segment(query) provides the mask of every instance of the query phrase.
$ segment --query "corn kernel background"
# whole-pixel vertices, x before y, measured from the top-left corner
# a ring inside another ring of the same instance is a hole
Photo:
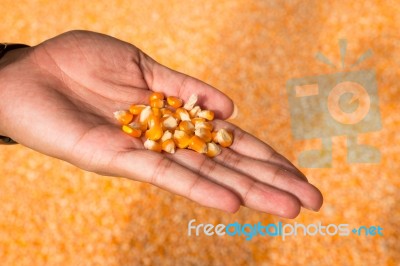
[[[400,250],[398,230],[400,223],[399,133],[400,117],[398,110],[400,62],[400,1],[394,1],[267,1],[260,0],[248,1],[163,1],[159,0],[145,1],[85,1],[3,0],[0,5],[0,42],[20,42],[33,45],[66,31],[74,29],[86,29],[111,35],[134,44],[165,65],[203,80],[222,90],[235,100],[239,108],[239,115],[233,122],[270,144],[297,164],[296,158],[301,151],[318,146],[318,141],[297,141],[291,135],[289,109],[285,85],[287,80],[292,78],[332,73],[336,70],[315,60],[314,55],[319,51],[328,56],[336,65],[340,65],[338,39],[347,37],[348,43],[346,62],[351,63],[370,47],[374,55],[360,65],[360,69],[376,69],[382,124],[382,131],[360,135],[362,142],[377,147],[382,153],[381,164],[346,164],[345,137],[334,137],[333,142],[333,167],[325,169],[302,169],[310,179],[324,193],[324,205],[318,214],[304,209],[296,221],[306,224],[317,223],[347,223],[352,226],[379,225],[384,228],[384,236],[292,236],[283,241],[277,238],[256,236],[250,242],[241,237],[187,236],[188,220],[196,219],[198,223],[249,223],[294,222],[243,208],[234,215],[203,207],[149,185],[120,178],[102,177],[79,169],[67,163],[47,157],[21,146],[0,147],[0,265],[301,265],[398,265],[400,261]]]

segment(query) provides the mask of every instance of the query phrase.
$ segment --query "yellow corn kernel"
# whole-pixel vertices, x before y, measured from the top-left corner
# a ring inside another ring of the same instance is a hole
[[[133,137],[138,138],[141,136],[142,132],[140,129],[137,129],[132,127],[128,125],[123,125],[122,128],[123,132],[124,132],[129,135]]]
[[[172,96],[168,97],[167,98],[167,102],[170,106],[174,108],[178,108],[182,106],[183,102],[182,100],[176,97]]]
[[[165,141],[173,138],[173,137],[172,133],[168,130],[164,132],[162,137],[161,138],[161,142],[165,142]]]
[[[212,139],[212,135],[210,131],[210,130],[203,128],[199,128],[195,130],[195,135],[199,137],[206,142],[210,142]]]
[[[149,117],[148,118],[147,125],[148,123],[148,128],[150,129],[156,125],[158,123],[160,123],[161,118],[160,118],[157,116],[155,116],[151,113]]]
[[[146,106],[142,111],[140,114],[139,118],[139,122],[143,125],[147,127],[148,120],[152,113],[151,107],[150,106]]]
[[[144,142],[144,147],[149,150],[159,152],[163,151],[162,150],[162,145],[159,143],[155,141],[148,139]]]
[[[123,110],[119,111],[117,111],[113,113],[115,118],[119,121],[118,122],[122,124],[122,125],[126,125],[132,122],[134,116],[130,112]]]
[[[146,132],[146,138],[152,140],[158,140],[162,137],[163,133],[162,127],[160,121],[160,120],[157,116],[153,116],[153,114],[149,119],[149,128]]]
[[[231,145],[233,141],[233,135],[225,129],[220,129],[216,134],[214,140],[218,143],[223,147],[227,147],[231,146]]]
[[[176,114],[179,116],[180,120],[185,121],[191,121],[190,116],[187,110],[182,108],[178,108],[176,111]]]
[[[163,108],[164,106],[164,100],[158,99],[154,99],[150,101],[150,106],[154,108]]]
[[[202,122],[204,122],[207,121],[203,118],[196,117],[191,119],[192,124],[194,124],[196,126],[197,123]]]
[[[151,129],[147,130],[145,134],[146,138],[150,139],[151,140],[158,140],[162,137],[163,133],[162,128],[160,127],[154,127]]]
[[[139,115],[146,106],[144,105],[131,105],[129,109],[130,112],[135,115]]]
[[[162,118],[161,117],[162,126],[164,129],[175,130],[178,125],[178,123],[174,116],[167,116]]]
[[[147,129],[147,124],[141,124],[141,123],[137,121],[134,121],[130,123],[129,126],[135,129],[141,130],[142,132],[142,133],[146,131]]]
[[[173,113],[172,115],[176,120],[178,124],[181,120],[181,118],[179,114],[177,113]]]
[[[173,113],[170,109],[166,108],[161,108],[163,109],[160,109],[163,116],[170,115],[174,114]]]
[[[199,106],[196,106],[192,108],[189,112],[189,114],[191,118],[195,118],[197,115],[199,111],[200,113],[201,109]]]
[[[195,135],[190,140],[188,148],[193,150],[199,153],[207,153],[207,145],[204,140],[203,140],[199,137]]]
[[[168,153],[172,153],[171,154],[175,153],[175,146],[176,148],[175,142],[171,139],[169,139],[163,142],[162,143],[162,150]]]
[[[179,148],[183,149],[188,147],[190,142],[190,137],[186,132],[179,130],[175,130],[174,135],[173,137],[176,144]]]
[[[208,143],[207,144],[207,151],[206,155],[209,157],[213,157],[218,156],[221,152],[221,148],[216,143],[212,142]]]
[[[183,108],[189,111],[193,109],[193,108],[197,102],[198,98],[197,94],[194,94],[190,96],[188,100],[185,104]]]
[[[212,123],[204,121],[205,122],[199,122],[195,124],[195,129],[203,128],[209,130],[211,132],[213,130],[213,126]]]
[[[205,110],[198,112],[197,116],[201,118],[204,118],[210,121],[214,119],[214,112],[213,112],[209,110]]]
[[[164,94],[160,92],[154,92],[150,95],[149,99],[150,103],[152,100],[156,100],[156,99],[160,100],[164,100]]]
[[[158,117],[161,117],[162,115],[161,109],[157,108],[154,108],[153,106],[152,110],[152,114]]]
[[[188,134],[189,134],[189,135],[194,133],[195,128],[193,124],[189,121],[181,121],[178,126],[179,130],[184,131]]]
[[[142,126],[139,122],[135,121],[134,121],[130,123],[129,122],[128,126],[135,129],[142,130]]]

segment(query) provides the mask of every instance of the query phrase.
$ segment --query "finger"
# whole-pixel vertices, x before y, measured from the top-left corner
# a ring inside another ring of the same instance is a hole
[[[300,201],[294,196],[287,192],[259,182],[240,172],[232,170],[201,154],[188,150],[178,150],[174,155],[170,156],[180,164],[206,177],[212,181],[233,191],[241,198],[243,205],[253,209],[287,218],[294,218],[299,214],[300,208]]]
[[[127,177],[136,180],[150,183],[159,187],[197,202],[202,205],[223,210],[229,212],[236,212],[240,206],[240,199],[234,193],[223,187],[208,180],[159,153],[143,150],[134,150],[136,151],[122,152],[114,157],[107,169],[115,175]]]
[[[283,156],[278,153],[270,146],[254,136],[248,133],[234,125],[228,122],[220,120],[214,120],[215,129],[217,130],[220,128],[225,128],[229,130],[233,133],[234,140],[230,148],[238,153],[246,156],[252,158],[275,164],[283,167],[297,174],[301,179],[307,180],[306,176],[298,169],[288,160]]]
[[[230,149],[223,149],[222,153],[214,159],[219,163],[236,171],[239,171],[250,176],[254,179],[292,194],[298,198],[304,208],[316,211],[319,210],[322,204],[323,200],[322,194],[316,187],[300,178],[295,174],[279,166],[245,156],[241,155]]]
[[[223,119],[229,118],[233,113],[234,107],[233,101],[225,94],[213,87],[197,79],[171,69],[158,63],[142,52],[140,52],[140,59],[139,63],[143,72],[146,82],[151,90],[163,92],[165,95],[178,97],[186,101],[193,94],[198,94],[198,102],[203,108],[213,110],[215,113],[216,117]]]

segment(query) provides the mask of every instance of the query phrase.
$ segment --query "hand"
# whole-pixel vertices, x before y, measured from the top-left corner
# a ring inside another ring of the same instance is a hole
[[[11,51],[1,60],[0,69],[0,117],[2,122],[0,133],[7,135],[22,144],[40,152],[69,162],[83,169],[105,175],[125,177],[152,184],[205,205],[234,213],[242,205],[261,211],[289,218],[297,217],[301,206],[318,211],[322,204],[322,196],[318,189],[311,185],[300,171],[266,144],[233,125],[222,120],[215,120],[216,127],[226,127],[232,129],[235,139],[232,146],[213,159],[189,150],[179,150],[173,155],[144,150],[142,141],[124,134],[113,117],[114,110],[128,109],[131,103],[146,104],[151,91],[159,91],[167,95],[174,95],[186,100],[194,93],[199,94],[200,106],[215,111],[217,118],[226,119],[233,111],[233,103],[227,96],[205,83],[162,66],[132,45],[102,34],[82,31],[72,31],[56,37],[34,47]]]

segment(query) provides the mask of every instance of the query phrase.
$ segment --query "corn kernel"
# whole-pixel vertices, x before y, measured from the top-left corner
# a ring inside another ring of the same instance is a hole
[[[178,123],[176,119],[172,116],[166,116],[168,117],[164,117],[161,119],[163,128],[165,129],[174,130],[178,125]]]
[[[177,113],[173,113],[172,115],[176,120],[178,124],[181,120],[181,118],[179,114]]]
[[[189,121],[181,121],[178,126],[179,130],[185,131],[189,135],[194,133],[195,128],[193,124]]]
[[[141,136],[142,132],[140,129],[132,128],[131,126],[127,125],[123,125],[122,127],[122,131],[129,135],[133,137],[138,138]]]
[[[160,92],[154,92],[150,95],[149,100],[151,102],[153,100],[159,99],[157,100],[163,100],[164,98],[164,94]]]
[[[182,108],[178,108],[176,111],[176,112],[179,116],[180,120],[185,121],[191,121],[190,116],[187,110],[186,110]]]
[[[212,135],[210,131],[210,130],[203,128],[199,128],[195,130],[195,135],[199,137],[206,142],[210,142],[212,139]]]
[[[157,140],[161,138],[163,134],[162,126],[161,125],[160,120],[157,116],[153,116],[153,114],[149,119],[149,130],[146,131],[146,138],[150,139],[151,140]]]
[[[172,133],[168,130],[167,131],[166,130],[161,138],[161,142],[165,142],[165,141],[173,138],[173,137]]]
[[[162,150],[168,153],[173,153],[171,154],[175,153],[175,146],[176,148],[175,142],[171,139],[169,139],[163,142],[162,143]]]
[[[143,125],[147,125],[148,120],[152,113],[151,107],[150,106],[146,106],[142,111],[140,114],[139,118],[139,122]]]
[[[170,109],[166,108],[162,108],[161,111],[161,112],[163,116],[172,115],[173,113]]]
[[[195,118],[197,115],[201,110],[202,109],[198,106],[196,106],[194,107],[189,112],[189,114],[191,118]]]
[[[221,152],[221,148],[216,143],[212,142],[208,143],[207,144],[207,151],[206,155],[209,157],[213,157],[218,156]]]
[[[205,110],[198,112],[197,116],[201,118],[204,118],[210,121],[214,119],[214,112],[213,112],[209,110]]]
[[[168,97],[167,98],[167,102],[170,106],[174,108],[178,108],[182,106],[183,102],[182,100],[176,97],[172,96]]]
[[[132,122],[134,116],[130,112],[122,110],[123,111],[117,111],[113,113],[115,118],[123,125],[126,125]]]
[[[127,124],[131,127],[135,129],[141,130],[142,132],[146,131],[148,127],[147,128],[147,124],[142,124],[138,122],[133,122],[129,124]]]
[[[147,130],[145,134],[146,138],[147,138],[151,140],[158,140],[162,137],[163,133],[162,129],[160,128],[162,127],[154,127],[151,129]]]
[[[139,115],[146,106],[144,105],[131,105],[129,109],[130,112],[135,115]]]
[[[155,141],[148,139],[144,142],[144,147],[149,150],[159,152],[163,151],[162,150],[162,145],[159,143]]]
[[[154,108],[163,108],[164,106],[164,101],[160,99],[154,99],[150,101],[150,106]]]
[[[159,117],[152,114],[151,113],[148,119],[148,127],[149,129],[153,127],[159,123],[160,123],[160,119]]]
[[[197,123],[202,122],[204,122],[207,121],[203,118],[196,117],[191,119],[192,124],[194,124],[196,126]]]
[[[188,148],[193,150],[199,153],[207,153],[207,144],[201,138],[197,136],[193,136],[190,140]]]
[[[158,117],[162,117],[162,114],[161,109],[157,108],[154,108],[153,106],[152,110],[152,114]]]
[[[218,143],[223,147],[227,147],[231,146],[232,142],[233,142],[233,138],[232,134],[225,129],[220,129],[216,134],[214,140]]]
[[[188,147],[190,142],[190,137],[186,132],[179,130],[175,130],[174,135],[173,137],[175,142],[178,147],[183,149]]]
[[[188,100],[185,104],[183,108],[189,111],[193,109],[193,108],[197,102],[198,98],[197,94],[194,94],[190,96]]]
[[[142,130],[142,126],[139,122],[135,121],[134,121],[130,123],[129,122],[128,126],[135,129]]]
[[[195,129],[203,128],[209,130],[211,132],[213,130],[213,126],[212,123],[204,121],[205,122],[199,122],[195,124]]]

